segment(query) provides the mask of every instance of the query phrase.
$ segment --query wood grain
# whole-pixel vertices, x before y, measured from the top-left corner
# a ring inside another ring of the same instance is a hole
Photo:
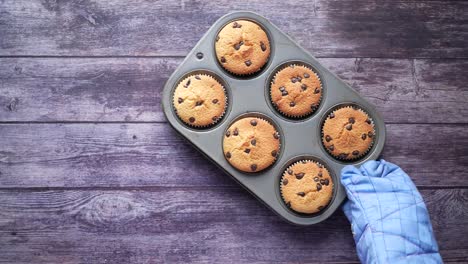
[[[0,124],[0,187],[74,187],[165,186],[236,186],[235,182],[213,165],[173,131],[168,124]],[[399,165],[410,174],[417,185],[427,187],[468,186],[468,137],[466,125],[413,125],[393,124],[387,126],[387,141],[383,154],[384,158]]]
[[[0,192],[0,248],[0,259],[5,262],[74,262],[143,263],[168,262],[251,263],[294,262],[357,261],[349,224],[340,210],[324,223],[305,228],[291,225],[283,221],[239,188],[184,188],[165,188],[142,191],[114,191],[100,190]],[[452,189],[448,190],[423,190],[422,194],[427,204],[443,258],[447,261],[468,261],[468,231],[465,227],[468,223],[468,190]]]
[[[0,55],[7,56],[17,55],[38,56],[134,56],[185,55],[216,20],[221,16],[234,10],[246,10],[255,11],[268,18],[281,29],[297,40],[299,44],[319,57],[347,57],[454,58],[468,58],[468,25],[465,21],[468,17],[468,3],[464,1],[440,1],[422,0],[418,1],[364,0],[355,1],[323,0],[308,1],[302,0],[285,3],[284,1],[249,1],[245,0],[233,1],[133,1],[131,5],[127,1],[115,0],[102,2],[93,0],[73,1],[38,0],[32,1],[3,0],[0,4],[1,15],[0,20]]]
[[[0,58],[0,121],[47,122],[164,122],[165,118],[162,112],[160,98],[165,81],[180,63],[181,58],[166,58],[28,58]],[[468,81],[468,62],[464,60],[455,60],[359,59],[321,58],[321,62],[375,105],[387,123],[468,123],[468,90],[465,85]]]

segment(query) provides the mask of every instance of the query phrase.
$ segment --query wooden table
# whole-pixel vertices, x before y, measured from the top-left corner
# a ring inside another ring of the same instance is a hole
[[[468,1],[403,1],[381,0],[336,1],[324,0],[302,1],[217,1],[134,1],[118,0],[102,1],[2,0],[0,4],[0,263],[128,263],[195,262],[214,263],[329,262],[358,263],[349,223],[340,210],[320,225],[304,228],[284,222],[193,149],[170,128],[161,112],[160,97],[164,82],[213,22],[221,16],[233,10],[252,10],[264,15],[374,104],[386,120],[388,137],[383,157],[399,165],[410,174],[426,201],[443,258],[447,262],[468,262]]]

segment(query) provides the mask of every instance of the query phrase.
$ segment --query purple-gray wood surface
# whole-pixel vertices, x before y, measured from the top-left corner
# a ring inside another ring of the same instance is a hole
[[[232,263],[313,262],[358,263],[349,224],[340,210],[322,224],[305,228],[288,224],[266,208],[181,139],[166,122],[160,106],[160,97],[164,82],[198,40],[216,19],[232,10],[252,10],[264,15],[374,104],[386,121],[388,137],[382,157],[398,164],[410,174],[427,203],[442,256],[446,262],[468,262],[468,51],[468,1],[319,0],[307,1],[185,1],[1,0],[0,5],[0,263],[151,263],[174,262]]]

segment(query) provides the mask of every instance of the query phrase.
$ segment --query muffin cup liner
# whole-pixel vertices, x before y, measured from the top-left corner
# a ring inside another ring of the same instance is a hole
[[[320,141],[326,152],[336,159],[345,162],[353,162],[357,160],[359,160],[365,157],[370,151],[374,145],[375,141],[376,134],[375,125],[373,120],[371,116],[364,110],[359,106],[353,105],[352,104],[346,106],[338,107],[329,113],[325,119],[323,121],[321,125],[321,137]],[[372,141],[368,148],[363,153],[350,159],[342,158],[338,156],[336,156],[327,148],[323,142],[324,132],[323,130],[325,122],[330,118],[330,115],[338,110],[344,108],[351,108],[356,109],[361,112],[365,114],[371,122],[373,129],[372,133],[373,133]]]
[[[206,125],[195,125],[191,123],[185,121],[178,115],[177,110],[177,109],[174,103],[174,100],[175,88],[172,95],[172,105],[175,113],[179,120],[186,125],[193,128],[200,129],[204,129],[209,128],[215,126],[218,122],[222,120],[225,115],[228,108],[228,94],[223,84],[220,83],[216,76],[213,76],[209,74],[201,73],[199,74],[193,74],[189,75],[177,83],[176,87],[181,83],[185,81],[190,78],[194,78],[196,76],[206,76],[212,78],[217,82],[218,82],[223,90],[225,97],[225,106],[222,113],[220,114],[218,118],[211,123]]]
[[[323,95],[323,89],[324,89],[322,80],[321,79],[314,69],[305,64],[295,63],[296,64],[292,64],[282,67],[278,70],[277,70],[272,79],[270,83],[269,90],[269,96],[270,102],[276,111],[277,111],[282,115],[288,118],[293,119],[301,119],[306,118],[311,116],[316,112],[320,105],[322,101]],[[311,112],[301,115],[292,115],[284,112],[280,110],[275,102],[273,102],[273,98],[271,92],[271,87],[274,83],[274,81],[281,70],[285,69],[287,67],[294,67],[296,66],[301,66],[306,68],[310,70],[316,77],[320,83],[320,88],[321,90],[320,97],[316,105]]]
[[[329,169],[323,164],[315,160],[311,159],[303,159],[295,162],[288,166],[284,172],[283,173],[280,179],[280,192],[281,198],[283,202],[288,208],[290,210],[298,214],[305,215],[312,215],[319,214],[326,209],[333,199],[333,197],[331,197],[330,201],[320,210],[316,212],[312,213],[304,213],[296,211],[294,209],[287,205],[286,201],[283,195],[283,179],[287,173],[288,170],[294,166],[301,163],[305,161],[314,163],[321,166],[329,171]],[[336,184],[333,181],[333,177],[329,176],[332,180],[333,186]]]

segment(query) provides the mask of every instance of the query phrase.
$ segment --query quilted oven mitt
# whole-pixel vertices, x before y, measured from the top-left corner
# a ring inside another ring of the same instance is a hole
[[[344,167],[341,174],[341,180],[347,192],[348,200],[343,207],[344,213],[350,222],[356,246],[357,253],[362,263],[443,263],[438,251],[437,243],[434,237],[428,211],[420,194],[408,175],[400,168],[394,164],[382,160],[380,161],[369,161],[363,164],[359,170],[353,166]]]

